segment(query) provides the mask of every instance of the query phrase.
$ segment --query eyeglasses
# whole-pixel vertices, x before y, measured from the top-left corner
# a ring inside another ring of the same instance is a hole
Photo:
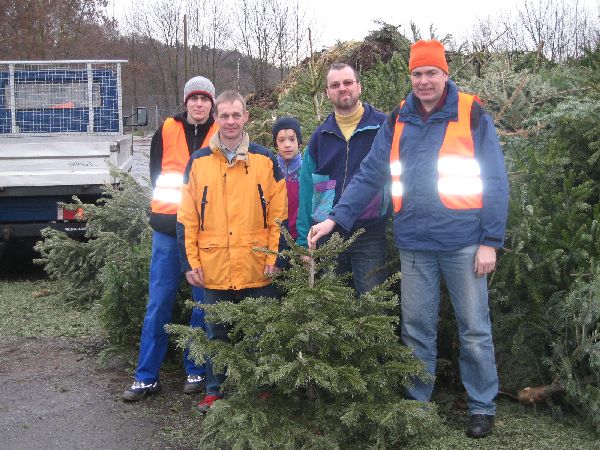
[[[342,82],[333,82],[328,85],[328,88],[332,90],[336,90],[340,88],[342,85],[347,88],[351,87],[352,86],[359,81],[355,80],[345,80]]]

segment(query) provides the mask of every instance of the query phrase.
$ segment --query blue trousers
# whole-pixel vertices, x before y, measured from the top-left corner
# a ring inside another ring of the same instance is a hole
[[[168,336],[163,327],[172,321],[172,312],[177,293],[183,277],[180,268],[179,252],[176,238],[154,230],[153,235],[149,282],[149,298],[142,330],[138,362],[135,376],[136,380],[146,383],[153,383],[158,380],[160,368],[164,360],[168,347]],[[198,366],[189,358],[187,349],[184,353],[184,364],[187,375],[205,375],[205,366]],[[190,326],[205,329],[204,318],[204,311],[198,308],[193,308]],[[192,296],[194,301],[202,303],[204,299],[204,289],[192,287]]]
[[[205,289],[205,294],[204,303],[208,305],[217,303],[223,301],[229,301],[238,302],[246,297],[257,298],[262,296],[273,298],[277,296],[277,288],[272,284],[266,286],[257,288],[250,288],[238,290],[223,290]],[[219,373],[214,373],[213,366],[210,358],[206,358],[206,391],[207,395],[221,395],[221,385],[225,379],[225,374]],[[207,320],[206,325],[206,335],[209,340],[217,340],[228,341],[229,326],[221,323],[213,323]]]
[[[494,415],[496,410],[495,400],[498,390],[498,380],[495,361],[488,302],[487,276],[477,277],[473,270],[474,260],[478,245],[473,245],[454,251],[440,251],[436,252],[400,250],[402,276],[401,281],[402,340],[425,365],[432,381],[426,382],[414,379],[414,386],[407,391],[408,397],[420,401],[429,401],[432,393],[435,373],[437,350],[437,330],[440,293],[440,280],[442,276],[449,292],[458,327],[460,347],[459,365],[462,381],[468,395],[467,402],[470,414],[483,414]]]
[[[359,236],[350,247],[338,255],[336,273],[342,275],[350,273],[352,275],[351,284],[359,296],[369,291],[386,280],[388,276],[385,266],[387,262],[387,247],[385,229],[377,230],[367,231]],[[319,246],[328,241],[331,237],[331,233],[318,241]]]

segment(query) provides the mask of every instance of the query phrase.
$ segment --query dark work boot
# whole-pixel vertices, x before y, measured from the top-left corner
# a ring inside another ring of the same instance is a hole
[[[467,436],[474,438],[482,438],[488,436],[492,432],[494,420],[494,415],[476,414],[472,414],[470,418],[469,424],[467,430]]]

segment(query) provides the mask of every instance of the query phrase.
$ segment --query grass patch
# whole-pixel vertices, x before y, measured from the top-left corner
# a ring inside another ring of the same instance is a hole
[[[584,424],[582,418],[576,415],[561,415],[545,404],[527,407],[503,399],[499,400],[494,430],[491,436],[483,439],[470,439],[465,434],[469,413],[454,406],[455,395],[443,390],[436,396],[435,401],[446,427],[442,430],[435,430],[435,437],[426,443],[421,443],[408,447],[409,450],[443,450],[447,449],[500,450],[514,449],[527,450],[600,450],[600,443],[596,434]],[[153,403],[149,407],[153,410],[153,415],[160,414],[168,415],[168,420],[157,433],[161,440],[183,448],[197,448],[201,435],[203,417],[194,411],[198,396],[191,401],[189,396],[157,396],[152,398]],[[179,389],[179,384],[174,383],[170,377],[170,391]]]
[[[198,448],[198,444],[202,434],[202,426],[203,416],[196,409],[196,405],[202,397],[201,395],[190,396],[174,395],[164,401],[169,404],[167,413],[168,419],[161,427],[156,436],[162,441],[169,443],[177,447],[188,449]],[[176,385],[179,390],[181,385]]]
[[[55,286],[51,281],[0,281],[0,337],[89,337],[103,334],[97,312],[92,308],[76,308],[63,302],[60,293],[55,291]]]
[[[499,399],[493,434],[483,439],[471,439],[464,434],[468,423],[468,412],[455,408],[454,401],[456,396],[442,391],[435,398],[440,415],[444,418],[446,429],[439,436],[426,444],[409,447],[414,450],[463,449],[485,449],[494,450],[517,449],[521,450],[534,449],[552,449],[589,450],[600,449],[598,437],[591,429],[584,424],[581,417],[574,415],[561,415],[545,404],[528,407],[503,399]]]

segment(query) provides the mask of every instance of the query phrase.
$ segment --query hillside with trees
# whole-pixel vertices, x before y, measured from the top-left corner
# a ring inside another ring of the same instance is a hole
[[[157,0],[152,2],[143,2],[131,7],[120,23],[108,17],[106,0],[75,0],[67,2],[55,0],[5,0],[0,5],[0,22],[4,35],[0,48],[3,60],[90,59],[125,59],[130,62],[123,67],[124,110],[137,106],[147,106],[151,115],[150,125],[154,126],[180,106],[183,86],[186,80],[195,75],[201,74],[213,80],[217,90],[236,89],[245,94],[256,92],[264,96],[284,77],[291,65],[296,65],[305,54],[307,33],[302,14],[297,5],[293,8],[274,0],[245,0],[229,20],[223,21],[224,16],[229,14],[226,3]],[[159,117],[157,122],[154,115],[157,111]]]

